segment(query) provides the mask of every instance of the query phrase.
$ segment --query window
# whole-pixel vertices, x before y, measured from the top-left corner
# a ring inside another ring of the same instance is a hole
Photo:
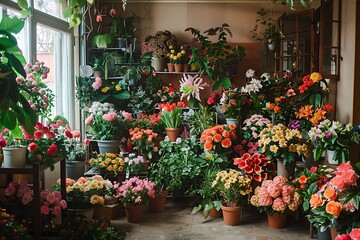
[[[73,43],[73,29],[69,29],[68,22],[59,19],[60,11],[59,0],[29,0],[29,5],[35,7],[32,16],[26,20],[26,24],[21,33],[16,36],[18,40],[19,46],[28,62],[34,63],[36,60],[44,62],[46,66],[51,69],[46,82],[53,91],[55,95],[54,107],[52,112],[53,116],[58,115],[63,115],[68,119],[73,129],[75,122],[75,112],[74,108],[75,104],[74,82]],[[20,10],[14,2],[0,0],[1,16],[8,15],[19,15]]]

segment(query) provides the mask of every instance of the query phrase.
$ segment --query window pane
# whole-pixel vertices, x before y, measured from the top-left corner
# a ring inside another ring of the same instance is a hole
[[[59,1],[60,0],[34,0],[34,7],[35,9],[53,16],[55,17],[62,18],[62,6]]]

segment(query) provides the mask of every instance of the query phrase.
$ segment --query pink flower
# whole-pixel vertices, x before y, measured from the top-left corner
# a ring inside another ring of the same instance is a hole
[[[54,194],[53,193],[50,193],[46,196],[46,200],[51,204],[53,204],[56,200],[56,198]]]
[[[342,172],[341,176],[344,182],[349,185],[352,186],[356,185],[358,177],[355,172],[355,171],[350,169],[348,170],[344,170],[346,171]]]
[[[54,132],[53,132],[50,131],[46,133],[47,138],[50,139],[55,139],[56,136]]]
[[[73,138],[73,135],[69,129],[67,129],[64,131],[64,135],[68,138],[70,139]]]
[[[353,170],[352,166],[347,162],[345,162],[341,164],[337,167],[337,172],[334,173],[338,174],[336,173],[341,172],[348,170],[351,170],[349,169]]]
[[[288,96],[286,97],[291,97],[296,95],[295,91],[293,89],[289,89],[286,94]]]
[[[72,134],[74,138],[80,138],[81,134],[80,131],[73,131]]]
[[[342,209],[346,211],[354,212],[356,209],[353,203],[353,201],[351,201],[347,203],[342,205]]]
[[[33,142],[29,144],[27,148],[29,152],[33,153],[34,152],[37,150],[37,144]]]
[[[114,17],[116,14],[116,10],[117,9],[113,8],[111,9],[109,15],[110,13],[110,16]]]
[[[286,205],[282,199],[282,198],[279,197],[275,199],[273,203],[272,208],[276,211],[280,212],[284,212],[286,208]]]
[[[342,191],[346,189],[346,187],[347,187],[345,182],[344,182],[342,177],[340,176],[336,176],[330,180],[330,184],[334,187],[338,189],[340,191]]]
[[[33,81],[32,84],[32,86],[36,87],[38,84],[36,81]],[[35,89],[33,90],[36,92],[37,92]]]
[[[62,209],[66,209],[67,207],[67,202],[64,200],[60,200],[59,205],[60,205]]]
[[[271,183],[273,184],[270,184],[267,188],[267,190],[268,192],[271,197],[276,198],[276,197],[280,196],[280,195],[282,191],[282,189],[277,186],[278,185]]]
[[[0,138],[0,149],[6,146],[7,141],[3,138]]]
[[[42,89],[39,90],[39,93],[44,95],[45,93],[46,95],[46,90],[42,88]]]
[[[103,20],[103,16],[101,15],[97,15],[96,18],[96,22],[102,22]]]
[[[55,206],[53,209],[52,213],[56,216],[59,216],[61,213],[61,207],[59,206]]]
[[[32,70],[36,72],[40,71],[40,69],[39,65],[34,65],[32,69]]]
[[[85,123],[86,125],[90,125],[93,120],[94,117],[91,113],[91,115],[85,119]]]
[[[15,194],[16,192],[16,187],[14,186],[9,185],[6,189],[5,191],[5,195],[7,196],[11,196]]]
[[[16,80],[17,83],[21,83],[24,82],[24,78],[22,77],[17,77]]]
[[[44,96],[43,99],[43,100],[46,104],[49,100],[48,97]]]
[[[350,237],[354,240],[360,240],[360,228],[353,228],[349,235],[350,235]]]
[[[48,215],[50,211],[49,207],[45,205],[42,205],[41,208],[41,214],[46,215]]]
[[[310,169],[311,174],[312,173],[315,173],[317,171],[317,167],[316,166],[312,166]]]
[[[85,139],[84,142],[84,143],[87,147],[90,143],[90,139]]]
[[[121,113],[123,117],[129,121],[132,121],[133,119],[132,115],[130,115],[132,114],[125,111],[122,111]]]
[[[42,138],[43,134],[43,131],[41,130],[36,130],[34,133],[34,138],[38,140]]]
[[[54,154],[56,153],[58,149],[56,144],[53,143],[47,150],[47,152],[49,155],[50,156],[56,155]]]
[[[336,240],[351,240],[354,239],[349,236],[350,235],[344,234],[340,234],[342,235],[337,235],[335,239]]]
[[[102,86],[102,83],[100,82],[95,81],[92,85],[93,88],[97,90],[98,89]]]
[[[33,192],[29,191],[25,193],[24,194],[21,200],[22,204],[26,205],[30,203],[32,200],[32,193]]]
[[[102,118],[105,120],[110,122],[115,120],[118,116],[117,113],[113,112],[109,112],[109,113],[103,115]]]

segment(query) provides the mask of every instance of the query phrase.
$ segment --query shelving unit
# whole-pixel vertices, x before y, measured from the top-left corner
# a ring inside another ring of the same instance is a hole
[[[28,165],[22,168],[0,168],[0,174],[4,174],[7,175],[7,182],[12,182],[14,174],[31,174],[33,178],[33,190],[34,194],[33,203],[34,203],[33,208],[34,213],[33,217],[34,227],[33,232],[34,230],[34,239],[41,239],[41,212],[40,193],[42,188],[40,185],[41,177],[41,173],[49,167],[42,165],[38,162],[34,162],[32,165]],[[59,157],[55,159],[55,163],[60,162],[61,191],[62,198],[66,200],[66,164],[65,157]],[[62,220],[65,216],[63,211]]]

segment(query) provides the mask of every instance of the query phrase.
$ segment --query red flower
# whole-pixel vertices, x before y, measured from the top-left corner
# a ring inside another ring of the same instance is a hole
[[[117,9],[113,8],[111,9],[110,10],[110,14],[109,12],[110,16],[112,16],[112,17],[116,15],[116,10]]]
[[[46,133],[47,138],[50,139],[54,139],[56,136],[54,132],[53,132],[50,131]]]
[[[58,149],[57,145],[53,143],[47,150],[47,153],[51,156],[55,155]]]
[[[29,144],[27,148],[29,152],[35,152],[37,148],[37,144],[33,142]]]
[[[102,22],[103,20],[103,16],[101,15],[97,15],[96,18],[96,22]]]
[[[43,131],[39,130],[36,130],[34,133],[34,138],[37,139],[41,139],[43,135]]]
[[[73,135],[70,130],[66,129],[64,132],[64,135],[68,138],[70,139],[73,138]]]

